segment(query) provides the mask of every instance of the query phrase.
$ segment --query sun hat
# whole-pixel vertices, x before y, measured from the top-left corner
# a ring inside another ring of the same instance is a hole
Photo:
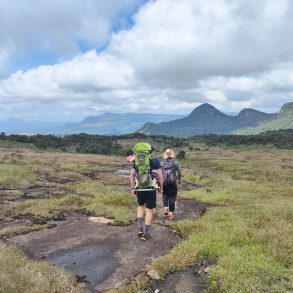
[[[166,149],[163,155],[164,159],[170,158],[174,158],[175,156],[174,151],[170,149]]]

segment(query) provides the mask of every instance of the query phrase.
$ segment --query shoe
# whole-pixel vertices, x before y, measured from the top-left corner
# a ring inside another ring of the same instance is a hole
[[[175,217],[173,213],[171,212],[169,212],[168,215],[168,219],[170,220],[174,220]]]
[[[168,208],[166,207],[164,207],[164,215],[167,216],[168,214]]]
[[[150,234],[146,234],[144,233],[140,239],[143,241],[146,241],[151,239],[151,235]]]
[[[138,235],[138,236],[140,239],[143,235],[143,228],[140,228],[140,230],[137,235]]]

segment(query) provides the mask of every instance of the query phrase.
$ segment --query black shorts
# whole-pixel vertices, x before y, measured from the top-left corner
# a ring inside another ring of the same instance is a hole
[[[137,202],[139,206],[146,204],[146,208],[151,209],[157,208],[156,207],[156,190],[152,190],[154,191],[138,191],[136,192],[137,198]]]

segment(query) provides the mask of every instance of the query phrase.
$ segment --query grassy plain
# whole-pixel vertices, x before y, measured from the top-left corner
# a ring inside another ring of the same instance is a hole
[[[199,189],[180,192],[180,196],[211,203],[212,207],[198,220],[190,219],[174,222],[173,226],[184,240],[166,255],[154,260],[146,270],[154,268],[163,279],[168,273],[201,263],[208,267],[208,277],[210,285],[209,292],[293,292],[293,151],[259,148],[241,149],[201,147],[195,151],[186,149],[186,158],[181,161],[184,169],[184,180],[202,185]],[[113,156],[87,155],[43,152],[10,147],[0,149],[0,188],[6,191],[0,195],[0,236],[3,240],[7,237],[35,230],[48,228],[48,221],[66,218],[67,213],[74,212],[109,217],[115,220],[117,224],[127,224],[135,219],[135,202],[129,194],[128,178],[119,176],[113,172],[127,165],[124,158]],[[31,292],[31,284],[36,284],[45,292],[79,292],[85,290],[78,287],[74,276],[44,262],[33,262],[24,257],[17,249],[6,244],[2,240],[0,252],[0,292]],[[148,286],[150,281],[145,271],[133,278],[131,283],[117,291],[121,292],[136,292]],[[45,191],[29,197],[25,190],[39,189]],[[20,225],[14,225],[14,219],[20,219]]]
[[[158,258],[151,263],[147,270],[155,269],[163,279],[168,273],[200,263],[208,265],[208,277],[210,285],[209,292],[293,292],[293,178],[292,174],[293,166],[293,152],[286,150],[262,149],[228,149],[212,148],[204,151],[188,152],[187,158],[183,161],[185,180],[200,183],[204,187],[193,191],[180,192],[181,197],[198,199],[213,205],[204,216],[195,221],[191,219],[176,222],[172,225],[184,239],[182,243],[175,247],[168,255]],[[135,292],[140,288],[148,287],[149,281],[144,274],[140,274],[129,285],[122,288],[120,292]]]

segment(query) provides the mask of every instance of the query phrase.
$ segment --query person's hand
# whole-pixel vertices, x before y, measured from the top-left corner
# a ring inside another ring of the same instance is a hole
[[[159,192],[160,196],[164,195],[163,194],[163,189],[161,188],[160,187]]]
[[[135,197],[136,196],[136,192],[133,188],[131,191],[132,196]]]

